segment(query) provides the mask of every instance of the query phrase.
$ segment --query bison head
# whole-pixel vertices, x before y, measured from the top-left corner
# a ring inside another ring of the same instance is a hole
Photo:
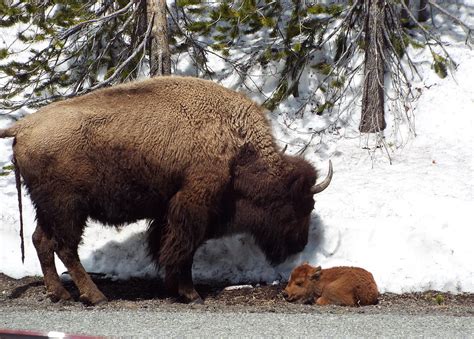
[[[313,303],[316,296],[320,294],[318,290],[318,281],[321,275],[321,266],[313,267],[306,263],[295,268],[292,272],[288,283],[283,293],[287,301],[305,303]]]
[[[257,154],[253,147],[245,146],[235,161],[233,172],[233,193],[234,209],[231,221],[235,230],[245,230],[253,235],[257,243],[271,262],[275,264],[281,262],[291,255],[302,251],[307,243],[311,211],[315,208],[313,195],[325,189],[329,184],[332,174],[332,166],[328,177],[320,184],[315,186],[317,175],[312,165],[301,158],[281,155],[282,165],[281,173],[277,175],[271,173],[268,162]]]

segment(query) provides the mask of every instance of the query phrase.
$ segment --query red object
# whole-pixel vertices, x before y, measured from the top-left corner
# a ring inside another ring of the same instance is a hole
[[[78,335],[68,334],[61,332],[56,331],[44,332],[22,330],[4,329],[0,329],[0,339],[17,338],[50,338],[85,339],[100,338],[102,337],[94,336]]]

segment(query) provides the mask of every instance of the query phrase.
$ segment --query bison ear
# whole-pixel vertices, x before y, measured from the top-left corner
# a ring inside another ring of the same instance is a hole
[[[320,278],[321,274],[321,266],[319,266],[315,268],[314,269],[311,273],[310,278],[312,280],[318,280]]]
[[[300,196],[301,196],[302,191],[304,190],[305,182],[304,177],[299,173],[292,173],[288,179],[288,185],[291,196],[294,199]]]
[[[247,143],[245,144],[239,148],[238,152],[234,158],[232,160],[231,168],[235,168],[244,166],[256,161],[258,158],[258,154],[255,148],[251,145]]]
[[[265,175],[268,171],[268,167],[265,161],[263,161],[254,147],[249,144],[245,144],[240,147],[236,155],[231,161],[230,165],[233,178],[233,185],[236,193],[241,194],[247,198],[255,201],[260,200],[263,202],[268,200],[268,196],[279,196],[275,191],[279,186],[275,184],[271,176]]]

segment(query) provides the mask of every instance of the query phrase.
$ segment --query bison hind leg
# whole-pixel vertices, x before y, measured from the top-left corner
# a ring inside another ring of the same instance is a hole
[[[83,267],[77,253],[77,248],[71,248],[67,246],[62,246],[56,252],[66,267],[73,280],[80,292],[80,296],[79,298],[83,303],[91,305],[99,305],[107,302],[107,298],[103,294],[97,287]]]
[[[36,206],[38,221],[41,226],[37,234],[36,244],[40,249],[37,254],[46,265],[46,270],[43,270],[46,279],[55,286],[57,282],[56,278],[57,274],[52,275],[52,264],[51,245],[54,244],[54,251],[65,266],[74,283],[78,287],[80,294],[80,300],[87,304],[95,305],[103,303],[107,301],[106,297],[102,294],[83,267],[80,261],[78,253],[78,246],[81,240],[87,217],[75,202],[81,201],[73,196],[63,196],[62,206],[68,206],[67,210],[63,208],[59,208],[49,204],[44,204],[41,206]],[[51,235],[49,243],[44,241],[46,237],[40,231],[42,230]],[[55,211],[55,213],[45,213],[48,211]]]
[[[47,292],[48,297],[54,302],[57,302],[61,300],[70,300],[72,295],[64,288],[58,275],[54,260],[54,241],[45,233],[39,221],[33,235],[33,243],[35,247],[42,270],[44,278],[44,282]]]

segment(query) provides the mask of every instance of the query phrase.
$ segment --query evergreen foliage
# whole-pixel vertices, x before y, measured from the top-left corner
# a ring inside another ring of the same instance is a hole
[[[112,74],[114,69],[128,58],[137,44],[130,41],[135,32],[134,20],[131,16],[134,10],[128,1],[91,1],[87,2],[75,0],[47,1],[26,1],[20,0],[8,5],[0,3],[0,26],[18,30],[17,36],[12,38],[8,48],[0,49],[0,80],[4,85],[0,92],[0,107],[15,109],[25,105],[32,107],[45,104],[53,99],[77,95],[99,83]],[[117,82],[136,76],[138,68],[139,58],[135,58],[124,67]],[[122,11],[123,13],[110,15]]]
[[[177,48],[195,55],[194,59],[200,76],[212,77],[217,76],[206,65],[207,55],[216,53],[232,66],[230,70],[239,74],[243,85],[247,84],[247,74],[257,67],[263,68],[263,73],[268,72],[277,77],[276,85],[271,94],[266,94],[265,106],[272,110],[290,95],[299,99],[302,104],[298,112],[311,112],[317,114],[330,113],[340,98],[344,96],[355,75],[360,73],[366,47],[365,27],[367,20],[367,7],[365,1],[357,0],[333,4],[295,0],[224,0],[217,2],[210,2],[198,0],[179,0],[176,5],[175,21],[180,28],[177,38]],[[404,1],[388,1],[383,2],[387,13],[384,25],[384,35],[389,45],[384,61],[389,71],[398,73],[392,81],[409,84],[410,79],[406,78],[401,60],[408,58],[408,66],[416,71],[416,67],[407,56],[410,47],[418,49],[437,44],[434,35],[426,34],[428,25],[415,24],[411,17],[402,17]],[[318,84],[314,94],[307,98],[299,98],[299,83],[303,72],[313,72]],[[433,69],[440,77],[444,77],[448,68],[452,61],[443,49],[440,55],[433,52]],[[277,66],[277,71],[266,70],[270,65]]]
[[[355,75],[360,73],[365,46],[364,26],[366,22],[364,0],[357,0],[328,4],[317,1],[285,0],[221,0],[214,2],[199,0],[176,0],[168,11],[171,50],[176,56],[186,52],[191,57],[197,70],[196,76],[222,79],[235,72],[239,75],[241,84],[246,86],[253,81],[248,75],[256,69],[264,75],[276,77],[274,88],[264,90],[255,83],[249,91],[258,91],[266,98],[264,105],[273,110],[290,95],[298,99],[302,106],[295,114],[311,113],[319,115],[331,113],[350,86]],[[33,1],[19,0],[0,1],[0,28],[15,28],[18,33],[0,51],[0,108],[4,113],[21,107],[42,105],[53,100],[77,95],[96,88],[136,78],[147,66],[146,46],[147,26],[140,4],[143,0],[104,0],[100,1],[56,0]],[[430,48],[433,58],[433,70],[441,77],[446,76],[451,60],[444,50],[433,50],[432,35],[427,34],[430,25],[414,23],[412,17],[400,17],[405,1],[384,1],[388,20],[384,23],[386,40],[389,48],[385,62],[396,66],[387,69],[396,73],[402,66],[401,59],[407,59],[410,67],[409,48]],[[310,97],[300,98],[300,79],[308,73],[315,80],[316,86]],[[208,66],[208,56],[219,56],[229,67],[217,73]]]
[[[331,80],[335,76],[331,65],[327,64],[328,60],[320,60],[316,55],[323,49],[328,49],[323,44],[325,37],[346,9],[346,6],[339,4],[329,4],[308,3],[297,0],[288,1],[278,0],[225,0],[212,4],[203,1],[189,0],[181,0],[177,3],[182,35],[186,38],[181,40],[180,50],[188,48],[190,53],[195,53],[196,49],[201,53],[218,52],[225,60],[233,65],[232,70],[240,73],[242,83],[245,83],[247,72],[258,64],[264,69],[271,65],[278,65],[280,77],[276,80],[277,85],[272,94],[267,96],[265,106],[272,110],[282,101],[290,95],[299,96],[299,80],[306,66],[313,66],[314,71]],[[215,73],[200,64],[202,75],[212,77]],[[206,58],[195,58],[198,62],[205,63]],[[317,66],[323,64],[329,65],[323,68]],[[320,103],[319,107],[331,106]],[[248,43],[256,40],[255,44]],[[241,58],[242,53],[247,57]],[[233,55],[239,55],[238,59]]]

